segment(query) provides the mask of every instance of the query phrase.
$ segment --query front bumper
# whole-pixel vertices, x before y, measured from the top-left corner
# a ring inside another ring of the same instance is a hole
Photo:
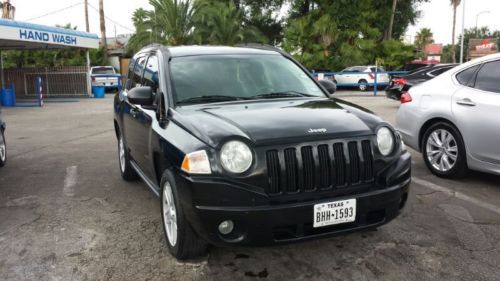
[[[183,208],[188,220],[198,234],[210,243],[221,246],[236,245],[250,245],[254,246],[280,244],[326,237],[378,227],[396,218],[407,201],[411,174],[411,158],[407,152],[387,171],[390,175],[386,177],[392,185],[386,188],[371,190],[366,192],[303,202],[282,204],[270,204],[267,196],[230,183],[213,181],[208,179],[194,179],[177,174],[176,180]],[[332,202],[347,199],[356,199],[357,203],[356,218],[355,222],[317,228],[313,228],[313,208],[315,204]],[[227,235],[223,235],[218,232],[218,225],[224,220],[232,220],[235,226],[234,231]],[[210,207],[207,202],[214,202]]]

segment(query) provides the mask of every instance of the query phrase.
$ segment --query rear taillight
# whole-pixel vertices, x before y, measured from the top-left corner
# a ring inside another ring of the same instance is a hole
[[[374,79],[375,77],[373,73],[369,73],[369,75],[370,79]]]
[[[407,92],[403,92],[401,96],[400,101],[402,104],[405,103],[411,102],[412,100],[412,99],[411,95]]]
[[[394,85],[398,85],[402,86],[406,84],[407,84],[407,80],[403,78],[399,78],[401,79],[396,79],[392,82],[394,82]]]

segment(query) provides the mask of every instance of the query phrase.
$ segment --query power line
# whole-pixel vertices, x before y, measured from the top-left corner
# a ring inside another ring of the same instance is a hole
[[[32,18],[25,20],[26,21],[30,21],[41,18],[55,14],[65,11],[80,5],[84,4],[84,2],[79,2],[70,6],[65,7],[58,10],[52,11],[48,13]]]
[[[112,19],[105,15],[105,18],[115,24],[129,31],[134,32],[135,32],[135,30],[128,27]],[[99,9],[98,9],[92,5],[93,4],[88,3],[89,6],[97,12],[99,12]]]

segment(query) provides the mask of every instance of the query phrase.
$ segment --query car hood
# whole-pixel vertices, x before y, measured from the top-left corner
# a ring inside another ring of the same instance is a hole
[[[373,134],[374,128],[382,121],[369,111],[344,101],[332,99],[289,99],[276,101],[262,100],[249,102],[223,103],[200,106],[187,106],[179,107],[172,112],[172,120],[206,143],[213,147],[217,147],[230,138],[242,138],[256,145],[263,145],[273,143],[303,142],[304,141],[347,137],[364,136]]]

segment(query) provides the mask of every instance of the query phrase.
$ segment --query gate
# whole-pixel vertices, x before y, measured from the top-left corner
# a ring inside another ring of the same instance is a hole
[[[5,80],[9,83],[14,83],[16,87],[16,94],[18,98],[33,98],[37,97],[36,86],[36,78],[41,76],[44,87],[44,97],[87,97],[89,94],[89,81],[87,67],[85,66],[63,66],[65,67],[27,68],[5,69]]]

